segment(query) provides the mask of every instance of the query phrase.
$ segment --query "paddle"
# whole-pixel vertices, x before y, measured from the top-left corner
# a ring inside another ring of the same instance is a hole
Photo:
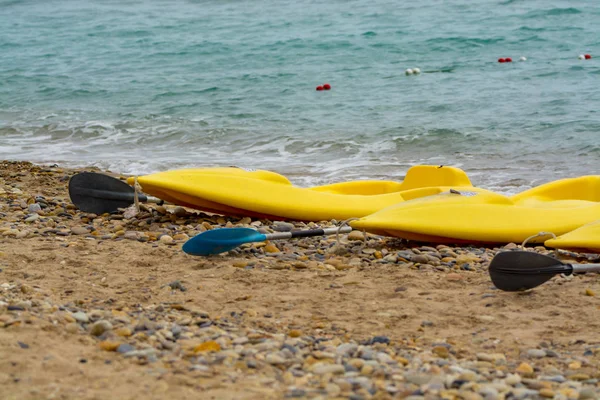
[[[135,202],[135,190],[125,182],[107,175],[91,172],[83,172],[74,175],[70,178],[68,190],[71,200],[76,207],[84,212],[97,214],[110,213],[115,211],[119,208],[126,208]],[[162,200],[139,193],[137,199],[141,202],[150,202],[162,204]]]
[[[263,234],[251,228],[223,228],[206,231],[188,240],[183,246],[183,251],[188,254],[202,256],[217,254],[231,250],[245,243],[258,242],[269,240],[285,239],[336,234],[339,230],[339,233],[348,233],[352,231],[352,227],[347,226],[340,228],[336,227],[332,228],[318,229],[289,232],[279,232],[267,234]]]
[[[600,271],[600,264],[570,264],[564,263],[552,257],[528,251],[506,251],[498,253],[492,260],[489,267],[489,273],[492,281],[497,288],[506,291],[518,291],[530,289],[538,286],[549,280],[554,276],[560,274],[570,275],[575,273],[579,273],[595,271]]]

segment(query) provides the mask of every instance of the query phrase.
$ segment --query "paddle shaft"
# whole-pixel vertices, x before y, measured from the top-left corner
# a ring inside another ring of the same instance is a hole
[[[600,271],[600,264],[570,264],[573,269],[573,273],[596,272]]]
[[[273,233],[265,234],[265,240],[289,239],[292,238],[308,237],[315,236],[330,235],[338,233],[348,233],[353,230],[351,226],[346,226],[341,228],[335,227],[331,228],[297,231],[289,232],[277,232]]]
[[[87,189],[86,194],[91,197],[110,200],[134,201],[135,195],[134,193],[127,193],[104,190],[91,189]],[[158,204],[162,204],[163,200],[150,196],[139,193],[138,196],[138,200],[141,202],[149,202]]]

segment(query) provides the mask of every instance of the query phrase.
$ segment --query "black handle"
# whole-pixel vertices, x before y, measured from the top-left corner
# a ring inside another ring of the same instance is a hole
[[[314,230],[309,230],[295,231],[291,232],[291,238],[305,237],[316,236],[324,235],[325,233],[323,229],[312,229]]]
[[[135,193],[126,193],[110,191],[92,189],[88,189],[86,194],[91,197],[109,200],[116,200],[129,201],[133,202],[135,198]],[[147,196],[143,194],[138,194],[138,200],[142,202],[147,202]]]

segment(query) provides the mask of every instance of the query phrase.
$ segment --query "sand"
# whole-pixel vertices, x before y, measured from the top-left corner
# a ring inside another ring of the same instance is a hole
[[[196,213],[171,206],[147,214],[159,217],[142,223],[143,215],[130,220],[82,214],[70,203],[67,191],[68,178],[77,170],[19,162],[1,162],[0,171],[0,397],[4,399],[207,398],[224,399],[255,398],[412,398],[417,399],[600,398],[600,307],[598,274],[558,278],[524,293],[503,293],[492,286],[486,268],[498,248],[430,246],[368,235],[367,242],[343,240],[341,254],[332,254],[335,238],[315,238],[258,244],[237,252],[205,258],[187,255],[180,249],[185,240],[204,229],[219,226],[273,226],[272,222]],[[34,214],[27,209],[42,195],[48,204],[32,222],[24,222]],[[593,255],[571,253],[561,258],[584,262],[598,258]],[[430,254],[429,262],[415,262],[411,257]],[[449,266],[440,261],[444,255],[456,261]],[[534,251],[551,253],[540,246]]]

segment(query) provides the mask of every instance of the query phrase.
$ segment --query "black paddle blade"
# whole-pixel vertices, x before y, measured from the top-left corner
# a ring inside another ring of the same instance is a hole
[[[530,289],[540,285],[552,278],[555,275],[563,273],[569,274],[572,273],[572,267],[552,257],[528,251],[504,251],[496,254],[489,266],[489,274],[494,285],[499,289],[506,291],[518,291]]]
[[[71,200],[75,206],[84,212],[99,214],[114,212],[119,208],[125,208],[134,203],[134,189],[126,183],[118,179],[102,174],[90,172],[83,172],[72,176],[69,182],[69,195]],[[140,195],[140,201],[144,201],[145,197]]]

